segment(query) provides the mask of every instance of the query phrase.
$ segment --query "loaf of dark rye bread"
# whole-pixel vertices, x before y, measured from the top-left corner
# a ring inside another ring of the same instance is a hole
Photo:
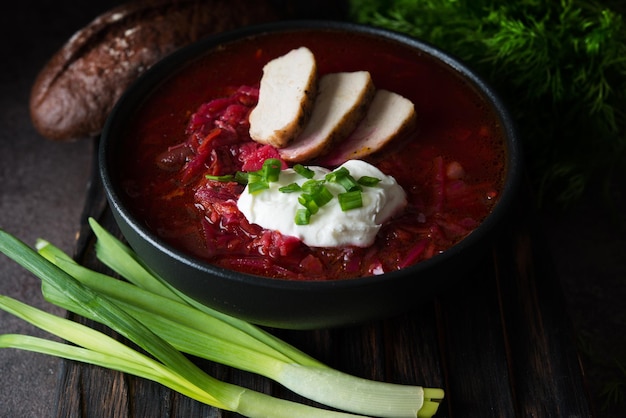
[[[50,60],[40,72],[33,85],[30,98],[30,114],[34,126],[41,135],[51,140],[73,140],[99,134],[111,109],[124,91],[136,78],[157,61],[179,48],[211,34],[247,25],[288,18],[292,12],[286,2],[263,0],[140,0],[127,3],[102,14],[76,33]]]

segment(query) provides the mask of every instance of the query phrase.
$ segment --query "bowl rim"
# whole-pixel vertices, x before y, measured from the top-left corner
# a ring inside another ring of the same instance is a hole
[[[501,221],[514,199],[521,182],[522,172],[522,150],[514,121],[501,98],[487,82],[467,65],[452,55],[424,41],[402,33],[383,28],[343,21],[307,20],[287,20],[248,26],[208,36],[175,51],[152,66],[128,87],[115,104],[104,125],[98,147],[98,167],[102,184],[108,201],[122,219],[146,242],[171,258],[187,266],[220,278],[270,289],[312,291],[359,288],[378,285],[382,281],[392,281],[396,278],[416,275],[432,266],[453,258],[491,232]],[[492,210],[474,231],[446,251],[409,267],[383,274],[342,280],[287,280],[255,275],[222,268],[188,254],[164,242],[139,221],[123,204],[119,186],[113,182],[109,160],[109,137],[126,113],[140,103],[134,95],[139,91],[150,92],[180,68],[219,45],[269,33],[298,31],[300,30],[323,30],[348,31],[352,33],[377,36],[418,49],[449,67],[475,88],[493,108],[505,135],[506,161],[502,191]]]

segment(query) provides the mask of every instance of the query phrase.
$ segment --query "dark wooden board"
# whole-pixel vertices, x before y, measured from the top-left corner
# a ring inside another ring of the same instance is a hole
[[[539,231],[534,227],[533,214],[520,200],[519,208],[484,257],[461,278],[459,286],[416,306],[414,310],[396,317],[374,321],[353,327],[308,331],[269,330],[275,334],[335,368],[358,376],[392,382],[445,388],[446,396],[437,417],[593,417],[573,337],[558,281]],[[91,418],[202,417],[235,417],[239,415],[218,410],[187,398],[157,384],[143,379],[71,361],[65,361],[60,375],[55,416]],[[102,225],[119,236],[119,231],[106,204],[96,175],[94,175],[84,213],[83,227],[78,237],[76,259],[88,267],[107,272],[94,255],[94,238],[86,224],[87,216],[96,217]],[[215,377],[279,397],[307,402],[267,379],[205,361],[197,361],[201,367]],[[102,329],[98,324],[70,315],[74,319]]]

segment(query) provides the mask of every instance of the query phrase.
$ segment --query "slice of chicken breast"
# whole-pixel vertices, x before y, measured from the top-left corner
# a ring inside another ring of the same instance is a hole
[[[417,118],[413,103],[409,100],[396,93],[381,89],[376,92],[365,117],[357,127],[346,140],[336,144],[336,147],[323,158],[323,164],[330,166],[339,165],[350,159],[361,159],[381,149],[387,144],[402,133],[414,126]]]
[[[302,133],[293,142],[279,150],[281,157],[287,161],[298,162],[309,160],[325,153],[335,141],[343,140],[353,131],[365,115],[375,92],[375,88],[370,73],[366,71],[359,71],[355,72],[343,72],[326,74],[320,78],[318,92],[311,116]]]
[[[280,148],[285,146],[301,133],[310,116],[317,91],[317,65],[313,54],[307,47],[300,47],[268,62],[263,69],[263,73],[260,83],[259,99],[256,106],[251,112],[249,117],[250,127],[249,132],[252,139],[257,142]]]

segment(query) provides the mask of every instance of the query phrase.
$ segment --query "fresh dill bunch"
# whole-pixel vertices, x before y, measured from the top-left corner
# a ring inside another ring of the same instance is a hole
[[[623,2],[616,1],[568,0],[523,0],[515,2],[500,0],[349,0],[349,13],[352,20],[405,33],[432,44],[456,56],[465,62],[494,87],[506,102],[518,125],[524,146],[529,173],[540,205],[555,204],[562,207],[575,203],[596,179],[608,185],[623,167],[626,156],[626,25],[623,19]]]

